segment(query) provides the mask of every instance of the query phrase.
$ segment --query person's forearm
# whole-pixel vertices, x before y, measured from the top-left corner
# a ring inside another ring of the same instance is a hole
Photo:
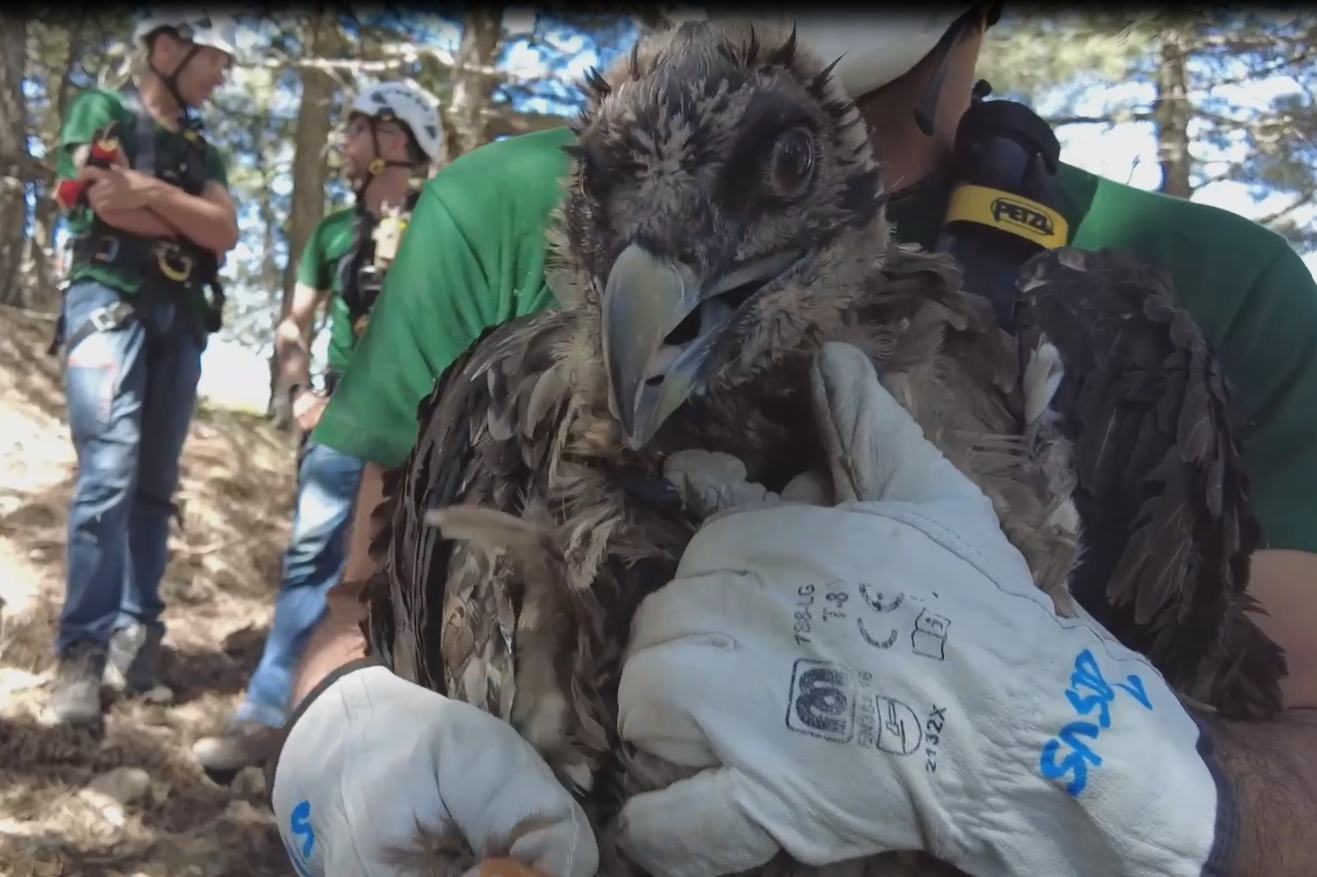
[[[159,238],[174,237],[179,234],[179,230],[159,214],[145,207],[128,210],[112,210],[98,211],[97,216],[108,225],[130,234]]]
[[[297,704],[329,674],[350,661],[364,656],[366,644],[360,624],[366,613],[360,598],[366,583],[376,570],[368,552],[371,535],[370,516],[383,500],[382,468],[369,462],[364,468],[349,536],[348,554],[341,582],[331,589],[327,598],[328,611],[310,639],[295,676],[293,688],[293,706]]]
[[[310,363],[309,346],[300,329],[292,319],[284,319],[276,330],[275,349],[279,369],[280,387],[287,388],[295,384],[307,385],[310,381]]]
[[[1317,822],[1317,710],[1291,710],[1277,722],[1212,722],[1220,759],[1235,788],[1240,810],[1240,838],[1232,877],[1311,877],[1317,858],[1317,833],[1312,829]]]
[[[203,197],[190,195],[181,189],[162,181],[158,181],[149,188],[147,206],[165,220],[180,229],[184,235],[198,245],[221,255],[233,249],[239,237],[239,231],[235,215],[232,211]]]
[[[366,641],[360,624],[364,614],[364,608],[360,602],[360,589],[364,582],[350,583],[344,582],[331,590],[327,598],[327,613],[314,630],[295,674],[291,705],[296,706],[329,674],[350,661],[365,657]]]
[[[323,292],[299,280],[295,283],[291,300],[276,329],[275,348],[281,386],[285,389],[295,384],[308,384],[310,379],[310,348],[314,332],[315,315],[322,301],[330,296],[328,292]]]

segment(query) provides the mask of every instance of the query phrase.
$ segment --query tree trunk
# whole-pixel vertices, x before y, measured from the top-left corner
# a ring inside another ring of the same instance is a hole
[[[451,80],[451,95],[446,114],[446,133],[447,159],[451,160],[492,140],[489,121],[493,94],[498,80],[491,72],[497,63],[502,37],[502,20],[505,4],[496,2],[486,7],[472,7],[465,12],[462,19],[462,35]]]
[[[287,314],[295,284],[298,261],[307,241],[324,214],[325,188],[327,173],[325,146],[333,128],[332,105],[336,90],[336,81],[328,70],[304,67],[299,70],[302,90],[295,132],[295,150],[293,168],[293,183],[287,239],[288,260],[284,268],[279,320]],[[332,6],[318,8],[311,13],[307,26],[306,53],[309,57],[339,57],[343,40],[337,16]],[[271,415],[278,425],[286,425],[290,417],[287,401],[278,391],[279,377],[277,357],[272,350],[270,360]]]
[[[1186,58],[1189,41],[1184,31],[1172,26],[1162,31],[1158,41],[1159,63],[1156,75],[1156,98],[1152,106],[1160,162],[1163,178],[1160,190],[1164,194],[1186,199],[1192,196],[1191,173],[1193,166],[1193,158],[1190,152],[1189,126],[1193,109],[1189,100]]]
[[[55,250],[56,242],[55,237],[59,216],[59,208],[52,195],[55,180],[54,169],[58,147],[59,128],[66,113],[72,90],[71,72],[78,60],[82,58],[88,30],[81,21],[73,20],[67,26],[68,40],[57,84],[48,83],[48,89],[54,84],[50,111],[52,122],[50,129],[42,132],[46,151],[46,163],[51,169],[40,178],[42,196],[37,199],[33,209],[33,228],[28,243],[28,256],[36,267],[36,286],[43,294],[39,297],[34,295],[28,305],[39,310],[56,310],[60,306],[56,287],[57,275],[61,270]]]
[[[27,142],[27,124],[23,85],[27,53],[26,44],[26,23],[20,10],[12,13],[0,13],[0,304],[21,304],[25,301],[23,269],[28,215],[26,196],[26,181],[30,172]]]
[[[281,224],[276,213],[272,183],[278,171],[274,169],[274,160],[282,141],[278,134],[271,130],[269,119],[256,114],[252,120],[249,137],[255,153],[261,164],[261,171],[257,209],[262,231],[262,255],[256,281],[257,287],[267,293],[264,305],[256,305],[261,314],[254,342],[260,346],[270,342],[272,354],[275,331],[285,297],[282,290],[284,267],[278,258],[278,231]]]

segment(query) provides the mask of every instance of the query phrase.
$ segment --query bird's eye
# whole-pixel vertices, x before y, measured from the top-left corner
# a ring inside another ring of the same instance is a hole
[[[802,126],[787,131],[778,138],[771,153],[767,169],[768,181],[776,195],[786,198],[792,198],[801,194],[813,178],[815,162],[815,145],[811,133]]]

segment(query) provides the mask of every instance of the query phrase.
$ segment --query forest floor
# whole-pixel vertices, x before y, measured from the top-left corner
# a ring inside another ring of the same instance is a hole
[[[111,705],[103,738],[42,723],[51,680],[53,627],[62,595],[65,522],[75,464],[64,419],[59,361],[45,353],[53,321],[30,313],[0,307],[0,633],[0,872],[7,877],[228,877],[292,874],[271,818],[260,770],[245,770],[229,788],[212,785],[190,756],[193,741],[224,726],[260,653],[269,620],[294,497],[293,439],[251,414],[200,409],[184,452],[181,493],[183,528],[173,530],[170,565],[161,589],[168,607],[164,681],[177,695],[169,706],[122,702]]]

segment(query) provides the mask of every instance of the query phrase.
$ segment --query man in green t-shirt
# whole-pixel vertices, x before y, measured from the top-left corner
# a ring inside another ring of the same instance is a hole
[[[308,439],[327,402],[353,357],[392,254],[383,252],[398,235],[415,203],[416,180],[443,156],[441,122],[435,98],[417,87],[388,81],[365,90],[352,102],[341,148],[344,171],[356,195],[356,206],[328,214],[315,229],[301,256],[292,302],[275,335],[281,386],[303,435],[298,474],[298,491],[291,542],[285,554],[274,618],[261,658],[233,721],[223,734],[198,740],[193,751],[200,764],[216,779],[223,780],[241,768],[266,758],[276,730],[284,724],[294,668],[309,633],[324,612],[325,591],[340,578],[348,528],[363,464],[361,459]],[[328,366],[321,391],[311,387],[309,366],[316,314],[323,305],[329,312]]]
[[[1234,391],[1233,419],[1244,450],[1267,543],[1254,559],[1251,590],[1272,615],[1260,623],[1288,653],[1290,672],[1284,689],[1290,711],[1278,722],[1244,725],[1217,723],[1213,742],[1243,813],[1237,858],[1217,871],[1274,877],[1304,874],[1317,854],[1309,827],[1317,812],[1317,726],[1306,711],[1317,704],[1317,545],[1317,283],[1282,238],[1229,212],[1134,189],[1064,165],[1057,176],[1071,246],[1123,249],[1172,272],[1178,297],[1216,347]],[[348,731],[364,735],[375,722],[387,727],[398,754],[370,759],[370,785],[381,788],[416,788],[417,801],[436,794],[454,819],[496,794],[503,776],[448,773],[444,763],[475,756],[462,742],[478,723],[437,695],[417,689],[405,695],[380,682],[378,711],[365,707],[375,689],[352,680],[379,677],[362,656],[358,592],[373,570],[367,554],[370,511],[381,497],[380,472],[403,462],[417,435],[416,407],[442,371],[488,326],[554,304],[544,280],[544,232],[569,164],[560,149],[572,136],[561,129],[492,144],[456,161],[427,184],[389,281],[390,291],[363,341],[363,352],[378,351],[348,374],[317,429],[316,439],[367,460],[343,585],[330,593],[330,615],[313,640],[295,686],[300,703],[289,730],[289,741],[312,739],[326,752]],[[872,18],[831,28],[798,22],[801,38],[840,62],[836,72],[863,112],[890,179],[898,183],[889,211],[899,238],[932,247],[947,207],[946,169],[958,121],[970,105],[974,64],[992,7],[970,3],[925,21]],[[284,808],[296,800],[316,811],[319,778],[297,748],[282,752],[274,772],[275,807],[288,843],[300,835]],[[341,825],[328,813],[316,827],[329,851],[350,843],[360,854],[405,828],[397,825]],[[918,806],[900,788],[875,788],[871,813]],[[699,848],[740,849],[740,838],[721,835],[739,820],[713,820]],[[919,129],[913,109],[927,107],[930,90],[937,96],[931,136]],[[687,715],[678,681],[656,715]],[[459,825],[475,847],[497,827],[474,822]],[[653,829],[651,849],[698,849]],[[1092,839],[1112,856],[1111,874],[1140,873],[1118,862],[1120,845]],[[438,767],[420,778],[410,754],[423,748]],[[541,850],[543,863],[581,861],[564,848]],[[504,762],[523,757],[490,728],[488,746],[504,746]],[[356,787],[358,776],[334,775],[332,791]],[[646,812],[647,826],[636,811],[632,831],[648,832],[658,814]],[[572,832],[550,839],[546,843],[581,842]],[[448,721],[457,729],[451,738],[433,729]],[[339,696],[353,707],[350,718],[336,706]],[[1144,789],[1150,799],[1168,789]],[[706,873],[702,864],[682,873]]]
[[[57,632],[58,675],[49,708],[55,721],[100,725],[102,678],[132,694],[167,696],[158,679],[158,650],[163,631],[159,585],[167,560],[167,539],[181,451],[192,416],[202,354],[214,314],[205,294],[223,256],[237,243],[238,228],[223,161],[202,136],[191,114],[222,83],[236,51],[233,20],[201,11],[148,18],[134,29],[140,73],[136,87],[121,92],[96,89],[81,93],[71,104],[62,125],[57,163],[58,191],[74,239],[61,320],[68,415],[78,466],[68,525],[66,594]]]

